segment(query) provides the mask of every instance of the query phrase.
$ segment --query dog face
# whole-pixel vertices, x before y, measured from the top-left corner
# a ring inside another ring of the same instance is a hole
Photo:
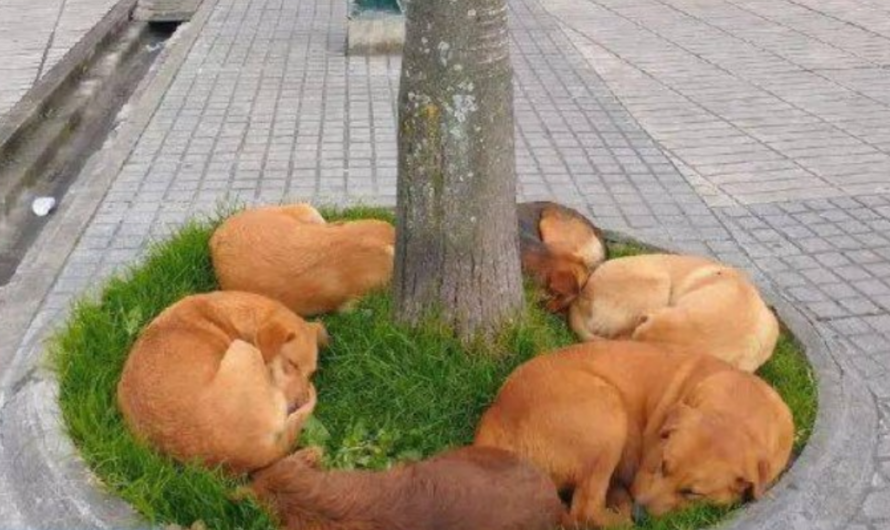
[[[637,504],[656,516],[685,507],[693,502],[727,505],[751,498],[759,498],[778,470],[772,470],[768,455],[737,421],[712,412],[706,412],[681,402],[670,412],[655,441],[647,449],[632,487],[632,494]]]
[[[273,383],[284,395],[290,409],[294,410],[309,399],[311,390],[311,378],[317,370],[319,348],[328,345],[329,338],[325,327],[320,323],[304,322],[300,329],[288,329],[280,325],[273,325],[267,330],[261,331],[259,339],[262,348],[266,347],[278,352],[268,364]]]
[[[551,298],[547,305],[547,309],[552,312],[561,312],[566,310],[578,296],[589,277],[589,272],[583,264],[574,259],[555,257],[551,262],[551,268],[548,272],[548,288]]]
[[[329,342],[329,336],[323,324],[319,322],[306,322],[303,333],[291,333],[286,341],[281,345],[280,356],[284,358],[304,377],[308,379],[317,371],[317,365],[319,348],[327,346]]]

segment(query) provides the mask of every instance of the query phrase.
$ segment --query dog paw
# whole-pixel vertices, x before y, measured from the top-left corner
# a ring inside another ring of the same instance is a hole
[[[349,313],[355,310],[358,305],[358,299],[350,299],[335,310],[339,313]]]
[[[318,446],[311,446],[299,450],[290,457],[294,459],[299,460],[305,465],[315,469],[319,469],[323,461],[324,451],[322,447]]]
[[[613,510],[607,508],[599,511],[586,517],[580,517],[574,516],[569,513],[563,514],[561,526],[567,530],[585,530],[589,528],[619,528],[630,527],[634,524],[630,513],[619,513]]]
[[[226,494],[226,496],[230,501],[238,503],[249,499],[253,499],[256,497],[256,493],[250,486],[246,485],[244,486],[240,486],[231,491]]]
[[[608,340],[607,338],[602,336],[591,333],[586,336],[583,339],[584,342],[599,342]]]
[[[306,402],[289,415],[289,420],[294,421],[304,421],[313,413],[317,403],[317,393],[313,384],[310,384],[308,390],[308,398]]]

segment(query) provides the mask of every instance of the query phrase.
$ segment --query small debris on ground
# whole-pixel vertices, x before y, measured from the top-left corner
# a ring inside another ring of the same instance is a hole
[[[32,204],[32,212],[39,217],[44,217],[50,213],[55,209],[57,202],[54,197],[46,196],[35,198]]]

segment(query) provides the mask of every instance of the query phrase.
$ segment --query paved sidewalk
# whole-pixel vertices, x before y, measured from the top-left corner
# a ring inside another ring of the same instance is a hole
[[[40,78],[50,71],[67,52],[116,4],[117,0],[0,0],[0,120]]]
[[[832,453],[817,475],[780,493],[784,508],[766,503],[741,528],[877,530],[890,527],[890,169],[890,9],[883,1],[799,0],[510,0],[516,90],[517,158],[521,199],[553,198],[586,209],[602,226],[693,252],[706,253],[746,268],[783,302],[799,309],[831,351],[822,378],[835,381],[835,371],[863,387],[849,408],[866,411],[859,422],[825,434],[811,445]],[[396,173],[395,106],[399,72],[399,57],[344,57],[346,3],[315,0],[218,0],[208,22],[77,245],[30,329],[29,341],[57,322],[72,299],[142,254],[147,244],[198,213],[213,211],[221,199],[270,204],[287,198],[341,203],[366,202],[394,205]]]
[[[838,341],[842,366],[861,375],[874,395],[881,418],[881,434],[872,479],[872,491],[864,500],[857,520],[876,529],[890,527],[890,434],[887,423],[890,410],[890,171],[890,4],[881,1],[741,0],[698,2],[691,0],[599,0],[583,2],[556,0],[544,4],[561,21],[576,48],[602,76],[637,120],[655,138],[733,236],[734,243],[796,306],[805,308],[827,339]],[[727,247],[726,242],[707,242],[714,251]]]

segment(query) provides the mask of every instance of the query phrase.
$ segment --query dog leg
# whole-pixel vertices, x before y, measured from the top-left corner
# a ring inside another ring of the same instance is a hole
[[[621,457],[621,448],[611,448],[612,450],[603,451],[600,458],[587,471],[587,476],[579,482],[572,497],[572,505],[569,511],[569,518],[574,524],[579,525],[593,524],[600,528],[623,525],[631,523],[630,511],[622,513],[609,509],[607,499],[613,475]]]
[[[593,333],[588,325],[587,313],[590,311],[587,307],[582,308],[581,305],[583,303],[581,299],[576,298],[571,307],[570,305],[568,319],[570,327],[582,342],[589,342],[606,340],[606,338]]]
[[[615,512],[624,518],[625,517],[629,520],[632,518],[633,500],[629,492],[625,486],[613,482],[607,493],[607,507]]]
[[[309,389],[309,398],[307,402],[294,412],[287,417],[282,435],[280,441],[282,447],[289,450],[296,442],[305,423],[312,414],[317,403],[317,394],[314,385],[310,384]]]
[[[689,312],[684,307],[666,307],[652,312],[640,319],[639,324],[632,332],[631,339],[644,342],[657,342],[669,344],[678,344],[678,339],[689,336],[694,336],[699,331],[691,325]],[[680,340],[680,343],[689,342]]]
[[[301,461],[305,465],[313,469],[321,469],[321,465],[323,460],[324,452],[322,448],[317,446],[311,446],[299,450],[292,454],[288,459],[296,459]]]
[[[359,299],[355,298],[348,300],[336,309],[336,313],[349,313],[355,310],[359,303]]]
[[[609,491],[612,469],[608,470],[603,465],[603,469],[594,469],[577,487],[574,493],[569,514],[570,521],[575,525],[582,526],[592,524],[599,528],[627,525],[632,522],[630,511],[622,513],[610,509],[607,505],[607,495]]]
[[[256,392],[264,392],[270,385],[272,375],[266,365],[261,351],[253,345],[238,338],[232,342],[221,360],[212,385],[223,395],[234,397],[223,402],[230,403],[238,407],[239,399],[252,399]]]
[[[244,341],[234,340],[220,362],[219,368],[207,392],[207,406],[211,406],[225,429],[219,436],[208,437],[206,443],[214,448],[213,453],[218,455],[236,472],[249,471],[269,464],[287,452],[280,449],[277,443],[284,428],[284,416],[287,406],[285,396],[272,386],[271,376],[259,349]]]

